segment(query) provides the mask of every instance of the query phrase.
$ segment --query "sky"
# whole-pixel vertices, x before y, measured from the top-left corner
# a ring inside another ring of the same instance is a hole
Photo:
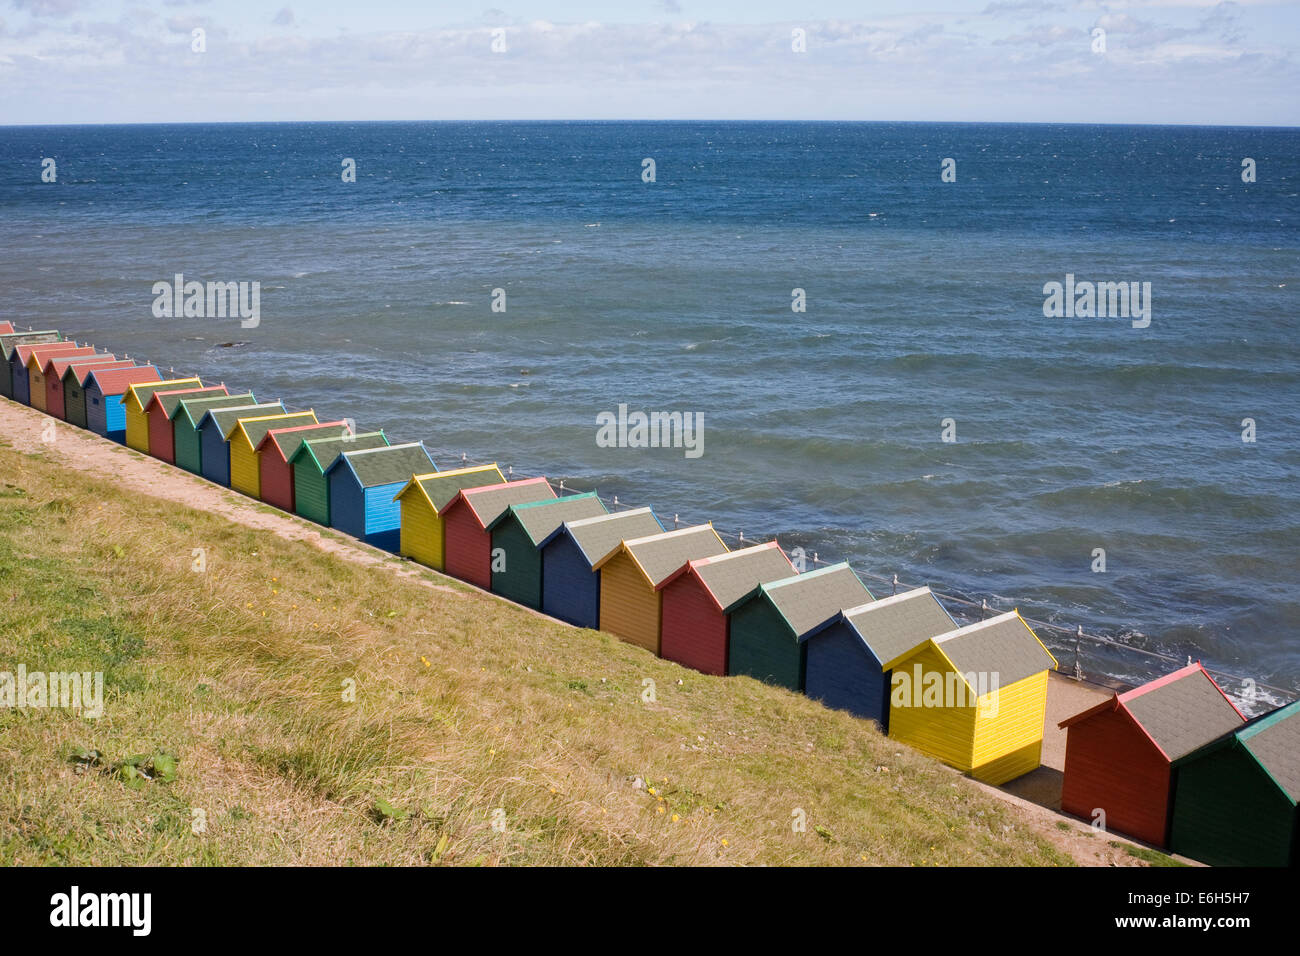
[[[449,3],[394,0],[0,0],[0,124],[372,120],[546,119],[778,119],[1300,125],[1300,0],[910,0],[625,0],[496,0]]]

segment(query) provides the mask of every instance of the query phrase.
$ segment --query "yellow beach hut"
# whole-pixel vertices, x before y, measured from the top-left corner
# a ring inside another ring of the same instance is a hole
[[[1046,712],[1048,673],[1058,663],[1015,610],[932,638],[883,663],[883,670],[892,671],[889,712],[889,736],[929,754],[985,783],[1000,785],[1039,767]]]
[[[505,483],[505,478],[496,463],[414,476],[396,496],[400,506],[400,554],[428,567],[442,572],[445,567],[445,542],[442,511],[462,490]]]
[[[313,409],[302,412],[266,415],[239,419],[228,439],[230,454],[230,487],[255,499],[261,499],[261,469],[257,448],[270,430],[318,423]]]
[[[728,549],[711,525],[705,524],[620,542],[592,565],[593,571],[600,571],[600,629],[659,654],[661,645],[662,595],[658,585],[691,561],[727,553]]]
[[[125,440],[129,447],[147,454],[149,450],[149,420],[145,410],[154,392],[203,387],[200,380],[196,377],[153,382],[131,384],[122,399],[125,415]]]

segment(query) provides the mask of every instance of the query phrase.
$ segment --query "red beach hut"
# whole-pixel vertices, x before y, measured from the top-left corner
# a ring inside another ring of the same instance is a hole
[[[1171,806],[1172,763],[1245,722],[1242,715],[1198,662],[1109,699],[1058,724],[1068,732],[1061,807],[1064,812],[1099,822],[1104,812],[1104,827],[1160,847],[1167,846]]]
[[[443,510],[445,551],[444,568],[447,574],[490,591],[492,579],[492,556],[491,533],[486,529],[511,505],[556,498],[547,478],[539,477],[461,490]]]

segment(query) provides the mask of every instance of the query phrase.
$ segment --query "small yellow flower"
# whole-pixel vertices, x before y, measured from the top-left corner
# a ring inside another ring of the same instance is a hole
[[[663,814],[665,811],[663,806],[659,806],[655,809],[657,813]]]
[[[729,845],[729,841],[725,838],[721,840],[721,845],[725,847]]]
[[[555,794],[558,792],[556,788],[552,787],[550,788],[550,792],[551,794]]]
[[[496,752],[494,748],[493,748],[489,750],[490,755],[495,755]]]
[[[656,791],[654,787],[650,787],[647,792],[651,795],[656,795]]]
[[[680,820],[680,816],[677,814],[673,814],[671,820],[672,818],[672,822],[677,822]]]

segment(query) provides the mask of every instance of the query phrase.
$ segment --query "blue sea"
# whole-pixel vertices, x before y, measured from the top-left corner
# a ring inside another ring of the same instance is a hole
[[[596,123],[380,123],[0,128],[0,319],[61,330],[107,349],[236,386],[403,440],[426,439],[441,467],[485,459],[690,522],[706,520],[748,542],[769,538],[907,585],[919,584],[1113,640],[1081,643],[1084,673],[1133,681],[1166,671],[1186,659],[1300,693],[1300,327],[1300,129],[1064,125],[600,122]],[[261,282],[260,325],[245,329],[236,319],[154,317],[152,286],[179,273],[188,279]],[[705,451],[599,447],[596,416],[619,408],[701,414]],[[1045,317],[1044,284],[1074,280],[1150,283],[1151,325],[1136,329],[1127,317]],[[1040,631],[1068,670],[1074,641]],[[54,159],[57,182],[41,182],[42,159]],[[343,182],[342,160],[355,159],[356,182]],[[807,311],[792,311],[792,289],[803,289]],[[955,160],[955,182],[940,179],[946,158]],[[492,311],[495,289],[505,290],[506,311]],[[1255,182],[1242,181],[1245,158],[1254,160]],[[655,182],[643,181],[644,159],[654,159]],[[892,586],[866,577],[878,597]]]

